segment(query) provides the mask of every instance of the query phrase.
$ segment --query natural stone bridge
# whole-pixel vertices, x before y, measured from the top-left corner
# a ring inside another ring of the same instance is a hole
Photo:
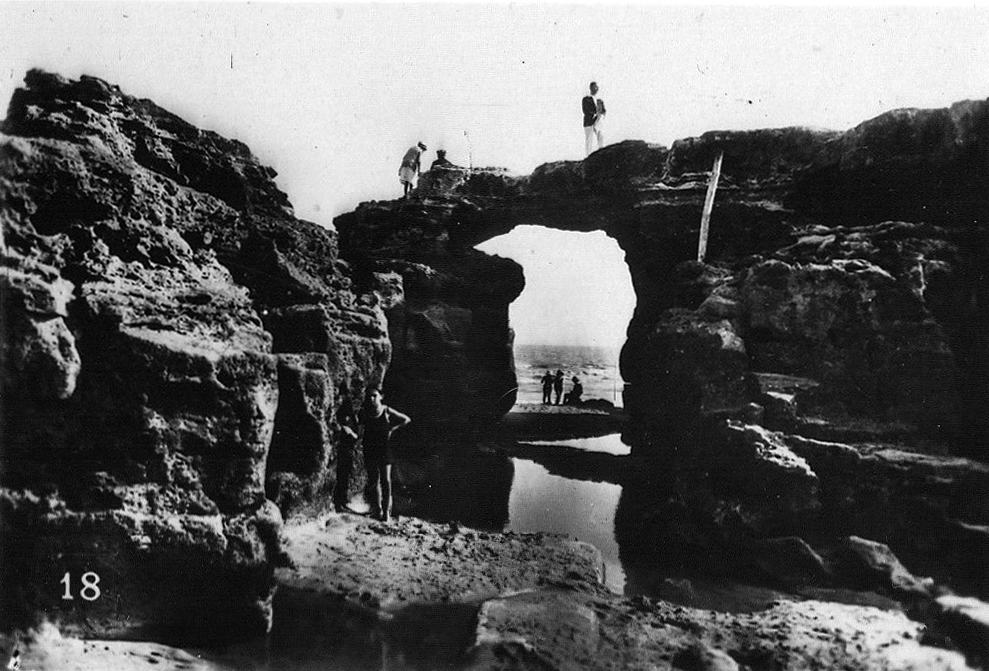
[[[388,380],[392,394],[427,414],[476,418],[504,413],[515,385],[510,367],[507,308],[524,283],[515,264],[476,253],[471,247],[524,223],[574,231],[603,230],[623,248],[638,301],[621,363],[630,412],[646,421],[674,418],[677,425],[704,415],[736,415],[751,402],[774,403],[798,394],[806,412],[829,423],[899,433],[919,432],[946,440],[968,439],[960,449],[972,451],[985,444],[989,422],[989,353],[982,339],[989,313],[976,307],[985,302],[986,218],[989,212],[985,183],[989,162],[986,102],[966,102],[943,110],[891,112],[843,133],[797,129],[710,133],[666,148],[633,141],[607,147],[584,161],[546,164],[524,178],[494,170],[438,170],[425,174],[414,201],[365,204],[336,220],[343,255],[360,269],[387,277],[393,291],[397,272],[405,284],[405,304],[389,313],[394,354]],[[707,171],[719,150],[725,155],[705,266],[694,262]],[[424,383],[432,406],[416,391]]]
[[[634,141],[607,147],[582,162],[547,164],[525,178],[490,169],[427,175],[418,197],[408,202],[367,203],[336,220],[339,234],[295,218],[270,169],[260,165],[245,146],[194,127],[155,105],[92,77],[74,81],[32,70],[12,100],[0,137],[0,197],[3,310],[2,608],[8,625],[31,622],[45,614],[99,635],[137,635],[150,625],[184,638],[250,635],[269,627],[283,516],[327,509],[342,460],[362,471],[360,453],[340,454],[335,411],[385,378],[390,399],[429,430],[457,431],[496,421],[512,406],[515,384],[507,306],[525,287],[518,264],[479,253],[472,246],[521,224],[606,232],[624,248],[638,302],[622,358],[636,471],[624,484],[617,525],[630,551],[678,547],[680,556],[659,558],[742,575],[765,574],[797,557],[795,580],[843,582],[842,552],[827,554],[836,539],[858,534],[888,543],[918,571],[939,570],[966,592],[989,596],[989,515],[984,502],[989,468],[936,453],[965,453],[985,459],[989,395],[989,246],[987,242],[989,139],[986,102],[964,102],[944,110],[891,112],[840,134],[796,129],[709,134],[664,148]],[[706,265],[692,261],[708,166],[719,150],[726,154]],[[61,578],[89,571],[113,578],[113,597],[85,604],[62,600]],[[930,598],[915,582],[895,583],[897,563],[862,568],[865,584]]]

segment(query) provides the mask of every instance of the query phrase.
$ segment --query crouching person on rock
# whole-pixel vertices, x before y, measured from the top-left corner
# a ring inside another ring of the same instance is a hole
[[[363,440],[365,461],[372,495],[371,514],[387,522],[391,517],[391,507],[392,497],[391,469],[393,455],[390,444],[392,432],[412,422],[410,417],[384,404],[380,388],[371,388],[368,393],[368,398],[365,408]]]

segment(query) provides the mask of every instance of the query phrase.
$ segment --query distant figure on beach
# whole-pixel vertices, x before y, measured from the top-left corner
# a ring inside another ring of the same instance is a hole
[[[564,404],[578,406],[581,402],[581,397],[583,392],[583,388],[578,378],[575,375],[572,379],[573,386],[570,392],[567,393],[564,400]]]
[[[552,404],[552,394],[554,383],[554,377],[548,368],[545,374],[541,379],[543,396],[543,404]]]
[[[553,387],[555,394],[555,405],[561,405],[561,397],[563,392],[564,378],[563,371],[558,369],[553,382]]]
[[[603,124],[606,113],[605,105],[601,99],[597,97],[598,87],[597,82],[591,82],[589,86],[590,94],[582,99],[583,123],[585,135],[585,150],[588,157],[592,152],[596,140],[598,150],[604,146],[603,129]]]
[[[381,389],[373,388],[369,391],[364,411],[364,457],[372,495],[371,514],[386,522],[391,518],[392,491],[391,482],[391,468],[393,457],[390,438],[394,431],[412,422],[410,417],[384,404]]]
[[[427,148],[424,143],[420,142],[417,145],[410,148],[403,157],[399,171],[400,182],[403,184],[404,189],[403,198],[408,196],[414,185],[416,179],[420,172],[421,159],[421,155]]]
[[[437,158],[432,163],[430,169],[442,168],[455,168],[456,166],[446,158],[446,151],[440,148],[437,152]]]
[[[347,397],[336,412],[336,421],[339,428],[339,433],[337,443],[337,478],[333,493],[334,508],[338,513],[348,510],[350,488],[353,468],[353,458],[359,438],[359,423],[354,410],[352,401]]]

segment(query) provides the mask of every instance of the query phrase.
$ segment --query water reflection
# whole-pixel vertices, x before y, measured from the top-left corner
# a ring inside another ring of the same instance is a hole
[[[523,443],[502,439],[479,448],[471,445],[445,450],[443,454],[402,458],[395,465],[396,512],[439,522],[455,521],[479,530],[557,533],[593,544],[602,554],[606,585],[620,594],[626,582],[615,537],[615,513],[623,488],[614,478],[629,451],[617,433],[598,437]]]
[[[625,574],[619,558],[619,549],[613,531],[616,510],[622,487],[614,484],[574,480],[554,475],[537,463],[523,459],[513,459],[515,474],[509,502],[509,519],[508,530],[525,533],[544,531],[567,535],[592,544],[600,550],[604,561],[606,586],[621,594],[625,586]]]
[[[616,433],[602,436],[575,438],[567,440],[533,440],[528,442],[534,445],[557,446],[567,447],[583,451],[603,453],[618,456],[630,455],[631,450],[630,446],[624,443],[621,438],[621,434]]]
[[[509,498],[514,479],[514,462],[502,454],[478,451],[469,445],[458,450],[445,450],[442,454],[399,458],[393,468],[395,509],[398,514],[409,515],[436,522],[459,522],[476,530],[503,531],[509,522]]]

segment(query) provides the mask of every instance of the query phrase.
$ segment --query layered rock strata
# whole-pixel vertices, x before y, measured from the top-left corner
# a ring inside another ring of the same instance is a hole
[[[382,380],[390,347],[378,297],[356,294],[338,262],[334,234],[294,217],[286,196],[273,183],[274,171],[259,164],[243,144],[196,128],[146,100],[139,100],[94,77],[73,81],[33,70],[11,100],[0,138],[0,214],[2,225],[3,370],[3,616],[8,625],[42,614],[85,630],[127,635],[152,626],[183,636],[241,636],[265,631],[270,623],[273,570],[282,554],[279,537],[283,512],[328,505],[338,460],[335,412],[345,397],[359,404],[365,388]]]

